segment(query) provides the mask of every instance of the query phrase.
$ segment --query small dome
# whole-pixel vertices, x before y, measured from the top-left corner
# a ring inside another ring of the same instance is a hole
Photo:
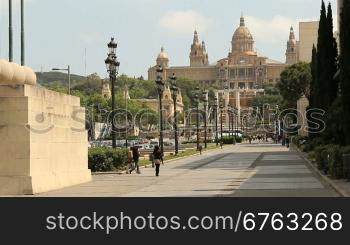
[[[158,59],[168,59],[169,57],[167,53],[165,52],[163,47],[162,46],[160,54],[158,55]]]

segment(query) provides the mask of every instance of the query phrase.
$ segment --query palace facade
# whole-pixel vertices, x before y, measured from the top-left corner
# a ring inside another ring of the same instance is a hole
[[[163,79],[166,79],[174,73],[177,77],[186,78],[200,82],[204,85],[216,84],[223,90],[218,92],[219,97],[224,97],[225,101],[235,107],[249,107],[253,99],[263,91],[264,85],[269,84],[274,85],[279,81],[281,72],[288,66],[298,62],[298,50],[293,28],[291,29],[286,51],[286,62],[280,62],[267,57],[258,55],[254,47],[254,38],[250,31],[246,26],[244,17],[241,17],[239,27],[235,31],[232,38],[231,49],[227,57],[221,59],[212,64],[209,63],[209,55],[206,48],[206,42],[200,41],[199,36],[197,31],[194,32],[194,36],[190,51],[190,66],[169,66],[169,57],[163,47],[157,58],[155,66],[151,67],[148,71],[148,80],[156,80],[156,70],[158,66],[162,66],[164,70]]]
[[[177,77],[187,78],[207,84],[219,83],[224,85],[229,81],[230,88],[247,88],[252,89],[257,87],[262,88],[264,84],[274,84],[279,80],[281,72],[285,69],[286,65],[297,63],[298,58],[297,45],[293,29],[291,29],[290,37],[287,45],[286,58],[286,62],[281,62],[269,59],[268,57],[258,55],[254,47],[254,40],[250,31],[246,26],[244,16],[240,20],[240,25],[236,30],[232,38],[232,44],[231,51],[226,58],[222,58],[213,64],[209,64],[209,56],[207,51],[205,42],[199,40],[199,36],[197,31],[195,31],[190,53],[190,66],[169,66],[169,57],[163,47],[157,58],[156,65],[150,68],[148,72],[148,80],[156,80],[156,67],[161,65],[164,69],[164,78],[168,77],[175,73]]]

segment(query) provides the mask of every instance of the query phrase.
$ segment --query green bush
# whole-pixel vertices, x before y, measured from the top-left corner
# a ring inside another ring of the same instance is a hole
[[[223,137],[223,139],[222,140],[224,145],[227,144],[225,145],[229,144],[233,144],[234,140],[234,137]],[[235,143],[242,143],[242,138],[240,137],[235,137]],[[219,142],[221,142],[221,139],[219,139]]]
[[[180,144],[186,145],[187,144],[197,144],[197,141],[195,140],[192,140],[188,141],[184,141]],[[208,145],[210,143],[215,143],[215,141],[210,139],[208,139],[207,141]],[[199,142],[200,144],[204,144],[204,140],[202,138]]]
[[[347,168],[349,167],[345,165],[345,162],[343,162],[344,177],[349,178],[350,176],[350,169]],[[347,146],[342,148],[342,153],[343,155],[347,155],[350,154],[350,146]]]
[[[321,170],[327,170],[328,166],[328,157],[327,146],[319,146],[314,149],[314,154],[315,160],[317,164],[318,169]]]
[[[324,139],[320,138],[314,138],[312,141],[302,147],[302,151],[305,152],[309,152],[314,151],[317,147],[321,147],[325,145]]]
[[[300,135],[292,137],[292,143],[299,148],[301,147],[301,143],[303,140],[307,140],[308,138],[309,137],[299,136]]]
[[[327,151],[329,156],[329,172],[332,177],[336,179],[340,179],[344,177],[344,173],[343,160],[342,156],[341,146],[337,145],[331,145],[328,149]]]
[[[91,148],[89,149],[88,160],[89,169],[93,172],[104,172],[115,171],[124,167],[125,167],[127,156],[125,150],[117,150],[109,148],[102,147],[100,148]]]
[[[350,154],[350,146],[346,146],[341,149],[343,155],[344,154]]]

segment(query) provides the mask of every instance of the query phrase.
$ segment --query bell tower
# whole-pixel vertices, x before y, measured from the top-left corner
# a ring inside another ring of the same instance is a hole
[[[205,66],[209,65],[208,54],[206,50],[206,46],[204,41],[201,43],[199,40],[198,33],[196,30],[194,33],[194,37],[193,42],[191,46],[190,59],[190,66],[193,67],[198,67]]]
[[[292,65],[297,63],[298,61],[298,49],[297,44],[293,27],[291,27],[290,32],[290,34],[289,39],[287,43],[286,58],[286,64],[288,65]]]
[[[102,96],[105,98],[110,99],[111,97],[111,93],[110,84],[108,80],[108,79],[104,80],[102,82]]]

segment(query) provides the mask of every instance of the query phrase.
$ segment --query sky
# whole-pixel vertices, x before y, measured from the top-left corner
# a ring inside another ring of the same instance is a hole
[[[298,21],[318,20],[322,0],[178,0],[25,0],[26,65],[31,67],[36,71],[49,71],[52,67],[65,68],[69,64],[74,74],[87,75],[96,72],[102,77],[107,77],[104,61],[107,56],[107,44],[112,36],[116,38],[119,45],[117,50],[118,58],[121,63],[120,73],[138,77],[142,75],[147,79],[147,70],[155,64],[157,55],[163,45],[169,56],[171,66],[178,66],[189,65],[189,55],[194,29],[198,30],[200,39],[206,42],[210,63],[214,63],[228,54],[233,33],[239,25],[239,19],[242,14],[246,17],[246,24],[255,39],[255,47],[259,54],[284,62],[286,45],[291,24],[295,27],[298,35]],[[8,0],[0,0],[0,59],[8,59]],[[13,0],[14,10],[14,54],[15,62],[20,63],[20,0]],[[336,0],[330,0],[332,7],[336,17]]]

